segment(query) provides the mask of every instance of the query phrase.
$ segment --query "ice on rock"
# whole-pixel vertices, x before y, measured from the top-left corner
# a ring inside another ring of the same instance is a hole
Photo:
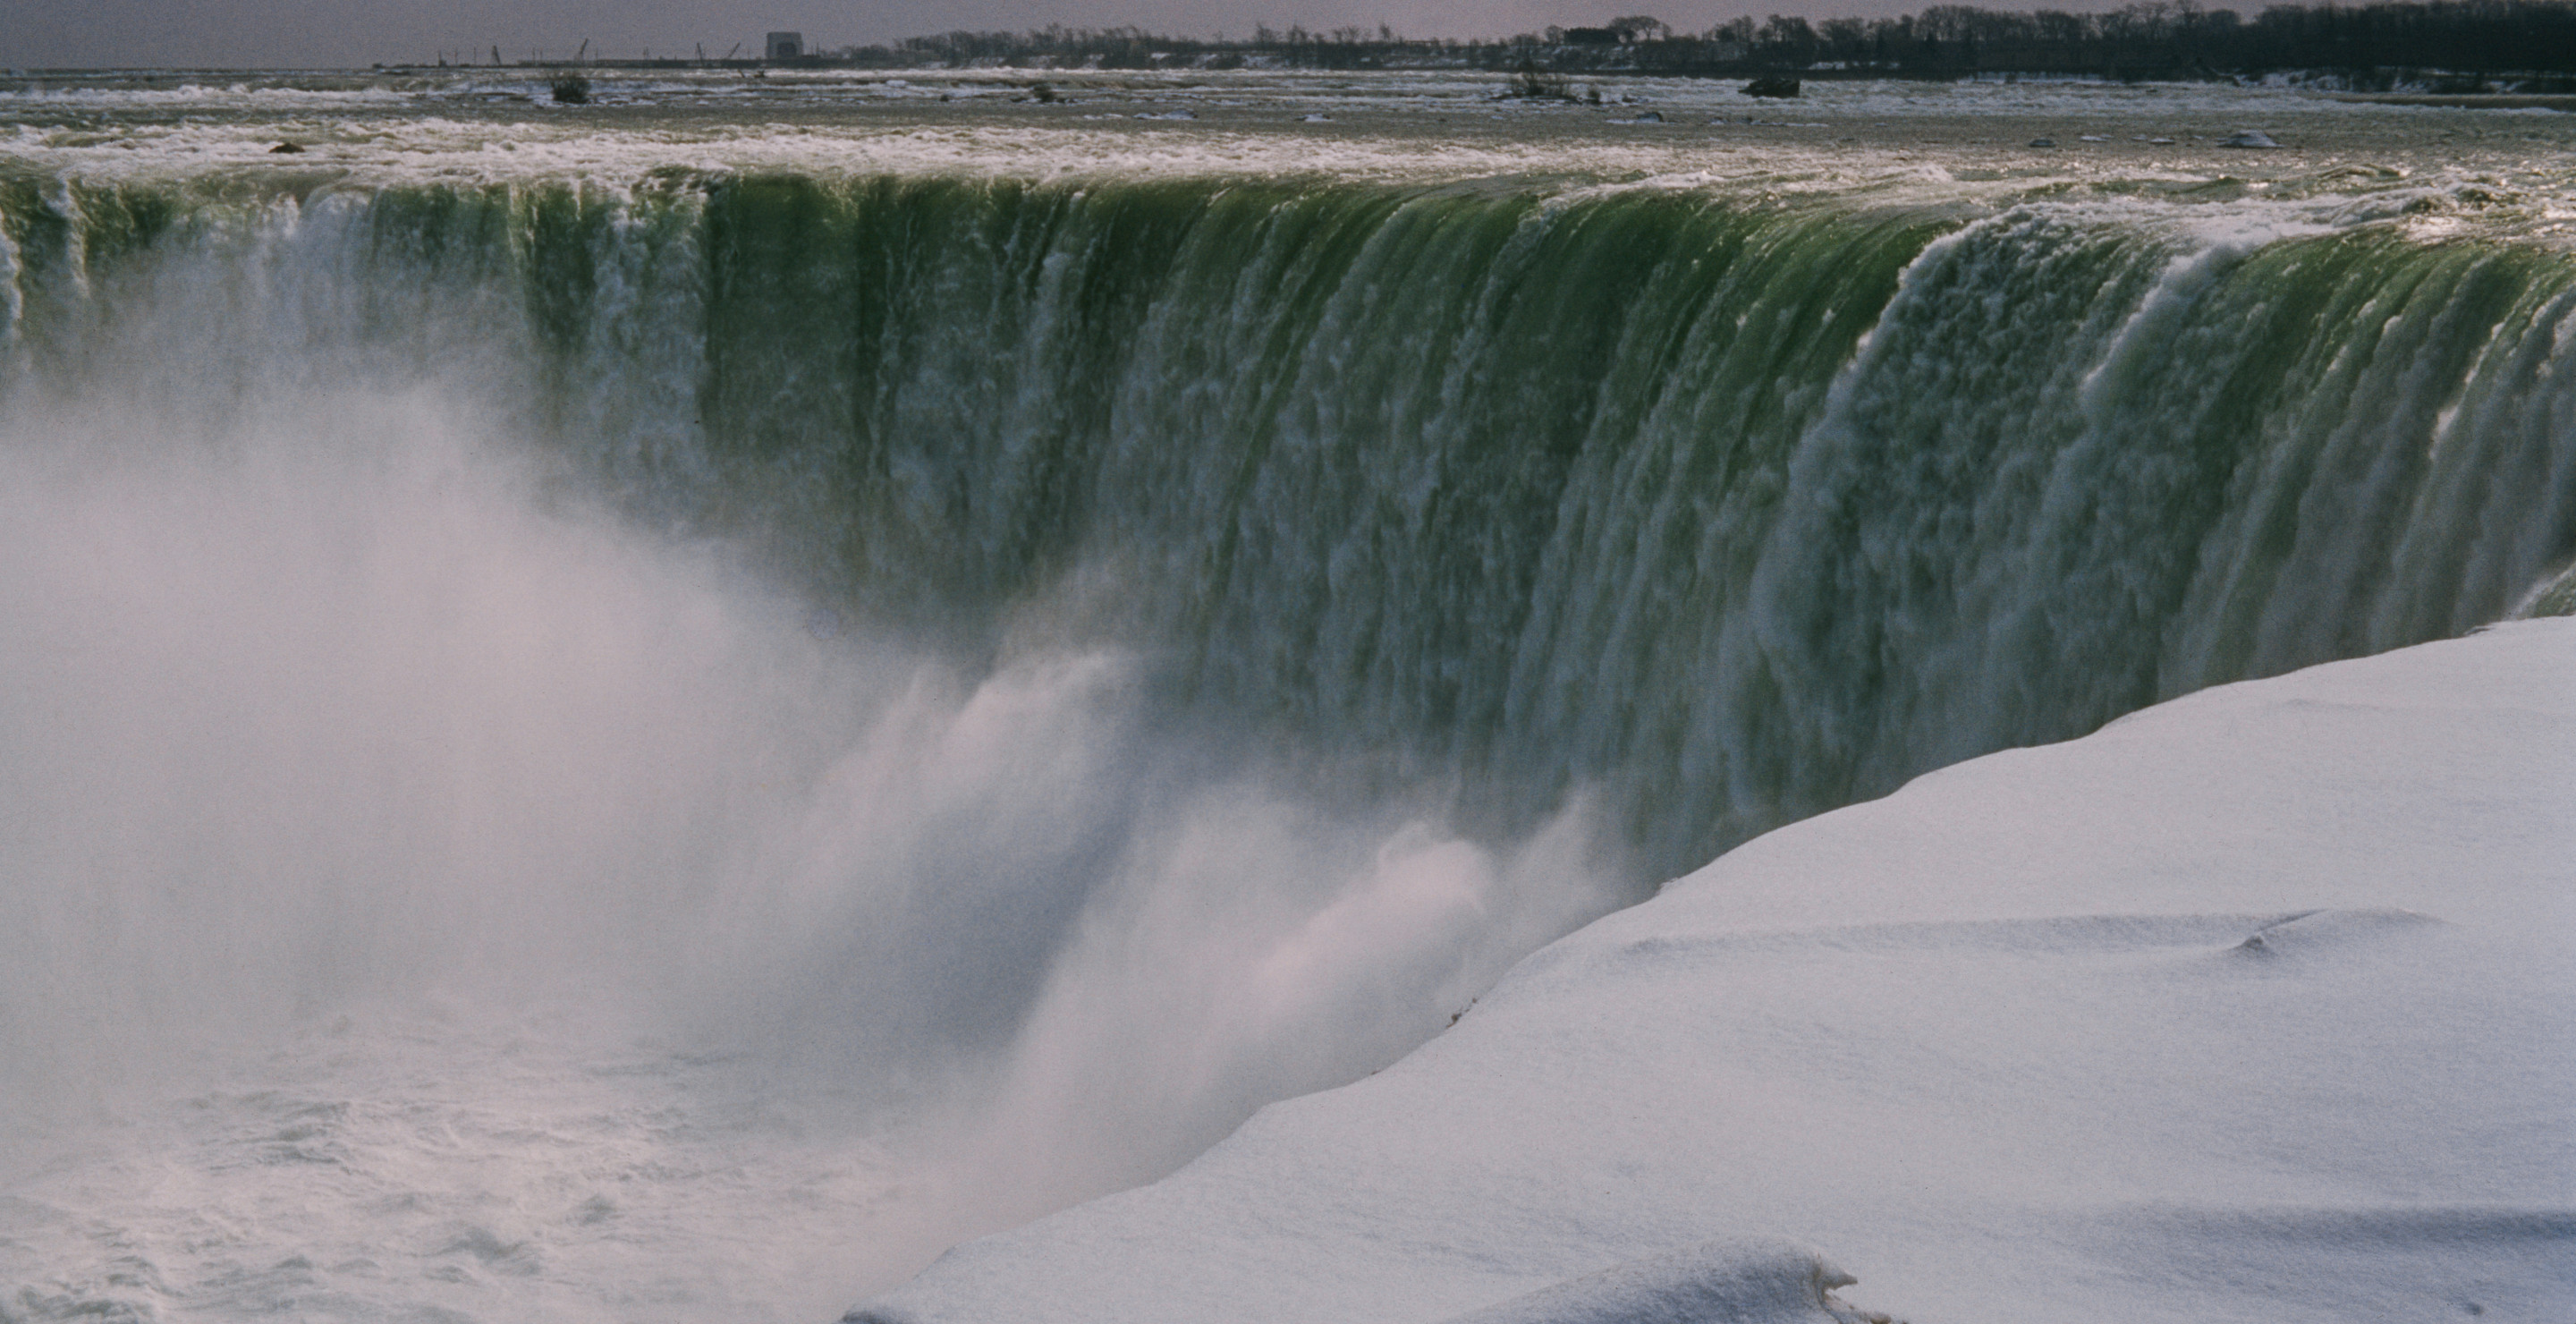
[[[2263,926],[2232,950],[2256,956],[2271,957],[2331,950],[2356,942],[2364,942],[2398,931],[2442,923],[2437,918],[2402,909],[2321,910]]]
[[[1787,1244],[1725,1238],[1681,1250],[1625,1262],[1455,1317],[1446,1324],[1689,1324],[1723,1319],[1731,1324],[1883,1324],[1884,1317],[1855,1311],[1833,1298],[1831,1291],[1857,1281],[1810,1251]]]

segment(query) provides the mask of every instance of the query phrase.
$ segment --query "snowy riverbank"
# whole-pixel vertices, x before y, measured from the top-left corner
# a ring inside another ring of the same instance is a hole
[[[1683,1319],[1728,1302],[1731,1318],[1790,1321],[1878,1311],[1919,1324],[2120,1321],[2561,1320],[2576,1295],[2576,991],[2566,973],[2576,918],[2576,622],[2558,618],[2194,694],[2063,745],[1995,754],[1919,778],[1896,795],[1783,828],[1534,955],[1440,1039],[1360,1084],[1275,1105],[1175,1177],[962,1247],[852,1320],[1378,1321]],[[1829,1299],[1819,1257],[1861,1279]]]

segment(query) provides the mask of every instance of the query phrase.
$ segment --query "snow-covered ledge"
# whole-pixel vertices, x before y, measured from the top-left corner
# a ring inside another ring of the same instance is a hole
[[[959,1248],[851,1321],[1414,1322],[1817,1321],[1882,1313],[1917,1323],[2567,1321],[2576,1287],[2576,621],[2557,618],[2192,695],[2064,745],[1995,754],[1918,779],[1895,795],[1779,830],[1527,959],[1449,1032],[1376,1077],[1269,1108],[1176,1176]]]

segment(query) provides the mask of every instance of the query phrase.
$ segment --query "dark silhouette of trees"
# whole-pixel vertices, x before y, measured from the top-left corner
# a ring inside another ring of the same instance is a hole
[[[1248,64],[1330,69],[1465,67],[1505,72],[1747,75],[1766,72],[1948,76],[1978,73],[2074,74],[2124,78],[2200,78],[2291,71],[2413,71],[2437,83],[2515,74],[2523,84],[2576,85],[2576,4],[2566,0],[2380,0],[2362,5],[2281,3],[2247,17],[2187,0],[2143,0],[2109,12],[2009,11],[1946,3],[1892,18],[1738,17],[1698,33],[1679,33],[1650,15],[1621,16],[1596,27],[1553,28],[1499,41],[1410,40],[1386,28],[1258,28],[1248,41],[1173,39],[1134,28],[1070,29],[1059,26],[1023,33],[960,31],[839,52],[834,62],[889,67],[992,65],[1047,68],[1241,67]]]

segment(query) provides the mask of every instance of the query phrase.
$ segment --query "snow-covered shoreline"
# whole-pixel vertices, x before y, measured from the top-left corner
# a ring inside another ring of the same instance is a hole
[[[1987,756],[1919,778],[1895,795],[1780,829],[1527,959],[1450,1032],[1368,1081],[1272,1106],[1176,1176],[966,1245],[850,1320],[1384,1321],[1685,1319],[1818,1320],[1869,1310],[1922,1324],[2039,1321],[2561,1320],[2576,1297],[2576,989],[2565,973],[2576,922],[2576,620],[2551,619],[2200,693],[2138,713],[2078,742]],[[1832,1299],[1830,1261],[1862,1280]]]

